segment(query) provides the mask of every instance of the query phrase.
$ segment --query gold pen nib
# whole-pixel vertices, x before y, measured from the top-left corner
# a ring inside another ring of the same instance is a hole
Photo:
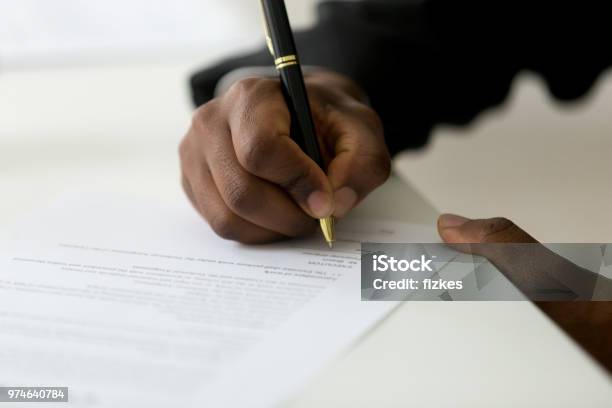
[[[320,219],[320,226],[323,233],[324,237],[330,248],[334,247],[332,246],[335,239],[334,232],[334,218],[330,216],[322,219]]]

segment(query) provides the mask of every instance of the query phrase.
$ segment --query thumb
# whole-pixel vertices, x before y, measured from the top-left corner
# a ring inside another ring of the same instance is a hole
[[[438,219],[437,228],[441,237],[446,243],[459,244],[498,243],[534,243],[538,242],[534,238],[508,219],[499,217],[486,219],[471,219],[453,214],[443,214]]]
[[[505,218],[476,219],[474,220],[452,214],[442,214],[438,220],[438,231],[444,242],[461,252],[484,256],[494,265],[513,283],[532,300],[542,299],[542,296],[559,296],[563,299],[577,295],[585,299],[592,293],[593,277],[589,271],[583,270],[540,244],[531,236],[511,221]]]

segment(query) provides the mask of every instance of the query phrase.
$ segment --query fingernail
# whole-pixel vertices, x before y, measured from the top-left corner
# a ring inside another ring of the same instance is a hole
[[[334,216],[340,218],[344,216],[353,208],[357,201],[358,197],[356,193],[352,188],[348,187],[342,187],[334,193],[335,206],[334,211]]]
[[[307,204],[311,212],[314,216],[318,218],[322,218],[327,217],[331,215],[333,211],[333,203],[330,195],[325,193],[321,191],[315,191],[309,195],[307,200]]]
[[[453,228],[458,227],[471,220],[468,218],[464,217],[454,214],[444,214],[440,216],[438,221],[440,228],[444,229],[447,228]]]

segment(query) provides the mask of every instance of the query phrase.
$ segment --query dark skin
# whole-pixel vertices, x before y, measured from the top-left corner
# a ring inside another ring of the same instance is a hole
[[[194,114],[192,124],[180,147],[184,187],[194,206],[220,237],[246,243],[262,243],[311,233],[316,227],[316,219],[334,215],[340,219],[373,190],[387,180],[390,170],[390,158],[384,141],[382,125],[377,114],[362,101],[361,91],[352,81],[337,74],[322,72],[306,79],[313,117],[325,158],[328,164],[327,174],[308,157],[289,137],[290,116],[281,93],[279,81],[271,79],[247,79],[236,83],[223,95],[200,107]],[[366,169],[355,173],[354,169]]]
[[[529,234],[512,222],[504,218],[483,219],[473,220],[450,214],[443,214],[438,221],[438,230],[443,241],[460,250],[467,252],[477,253],[486,257],[524,293],[533,292],[535,286],[548,289],[568,288],[566,285],[560,285],[560,281],[568,284],[567,277],[580,276],[579,283],[589,282],[595,275],[575,265],[547,250],[542,246]],[[612,375],[612,301],[537,301],[536,305],[578,343]],[[520,254],[512,253],[517,246],[499,246],[503,250],[496,250],[495,246],[481,245],[490,243],[519,244],[526,243],[530,244],[530,256],[522,258],[529,261],[529,267],[524,267]],[[609,279],[599,277],[596,290],[590,295],[595,299],[609,299],[612,288],[612,284]],[[580,299],[580,293],[584,288],[579,285],[573,285],[578,287],[574,292],[576,298]],[[534,276],[527,280],[522,274],[526,269]]]
[[[329,71],[321,71],[305,77],[306,84],[316,129],[327,165],[327,172],[323,172],[289,137],[290,117],[277,79],[253,78],[237,82],[224,94],[203,105],[195,112],[191,126],[180,147],[183,186],[191,202],[216,233],[223,238],[250,244],[264,243],[313,233],[317,225],[316,219],[332,215],[341,219],[371,192],[387,180],[391,167],[391,160],[385,143],[382,124],[377,114],[365,103],[362,91],[351,79]],[[530,264],[530,275],[526,277],[520,262],[514,263],[516,255],[467,244],[502,243],[538,243],[535,239],[513,223],[505,219],[471,220],[447,213],[438,219],[438,230],[443,241],[463,251],[478,253],[488,258],[526,295],[538,288],[557,290],[567,289],[568,277],[579,276],[586,286],[575,285],[574,299],[584,298],[592,287],[593,276],[545,250],[537,252],[541,266]],[[575,339],[605,367],[612,373],[612,302],[537,302],[538,307]],[[610,282],[604,282],[602,293],[592,295],[609,299]],[[550,269],[560,271],[558,275],[549,274]]]

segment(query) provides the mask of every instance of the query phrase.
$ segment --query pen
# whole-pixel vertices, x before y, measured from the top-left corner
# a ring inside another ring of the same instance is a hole
[[[272,56],[280,78],[282,91],[291,116],[290,136],[315,163],[325,170],[307,96],[302,72],[297,52],[285,5],[283,0],[261,0],[267,45]],[[318,220],[325,239],[331,248],[334,241],[334,218],[331,216]]]

